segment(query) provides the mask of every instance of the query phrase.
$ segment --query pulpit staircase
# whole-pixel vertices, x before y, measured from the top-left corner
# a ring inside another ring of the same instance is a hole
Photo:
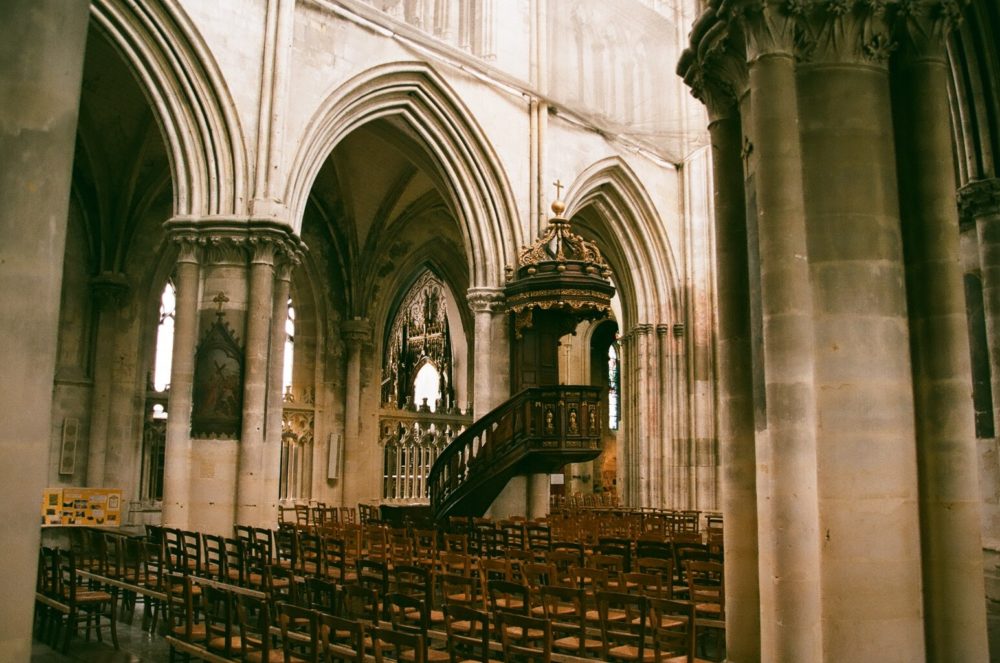
[[[601,454],[601,429],[604,423],[601,387],[559,385],[558,349],[560,336],[573,332],[579,322],[607,317],[614,289],[610,281],[611,272],[596,245],[571,232],[569,221],[561,216],[566,206],[559,200],[552,204],[554,216],[537,240],[519,251],[516,268],[509,266],[504,294],[511,327],[511,382],[515,394],[457,436],[438,456],[429,475],[430,501],[433,517],[440,522],[451,516],[482,516],[512,477],[525,474],[552,473],[569,463],[589,461]]]
[[[429,476],[431,510],[436,520],[441,521],[451,516],[482,516],[511,478],[518,475],[555,472],[568,463],[584,462],[596,458],[601,453],[601,428],[605,420],[602,411],[602,389],[598,387],[557,385],[524,389],[477,421],[451,442],[437,458]]]

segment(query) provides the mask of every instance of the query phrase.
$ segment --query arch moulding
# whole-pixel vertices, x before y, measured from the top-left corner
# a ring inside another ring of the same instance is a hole
[[[219,215],[245,215],[247,175],[247,154],[236,107],[217,64],[194,26],[176,0],[156,0],[138,3],[121,0],[94,0],[91,6],[91,18],[135,75],[160,126],[170,161],[174,201],[174,216],[198,218]]]
[[[310,190],[322,166],[341,139],[360,126],[377,119],[398,117],[421,138],[451,187],[443,193],[451,206],[462,230],[472,283],[478,287],[496,287],[503,283],[504,267],[521,241],[520,226],[509,182],[497,156],[482,130],[474,121],[471,113],[437,73],[421,62],[401,62],[376,66],[354,77],[331,92],[306,126],[293,162],[285,196],[296,229],[300,228]]]

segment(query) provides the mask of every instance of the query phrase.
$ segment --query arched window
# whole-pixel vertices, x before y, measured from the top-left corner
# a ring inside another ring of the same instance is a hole
[[[175,289],[172,283],[168,280],[162,293],[157,334],[153,381],[154,390],[158,392],[165,391],[169,386],[172,358],[173,342],[175,323],[176,297]]]
[[[609,347],[608,352],[608,397],[609,429],[618,431],[620,415],[620,380],[619,361],[617,343],[613,342]]]
[[[295,329],[295,309],[290,297],[287,303],[287,317],[285,327],[286,335],[284,351],[283,370],[283,385],[282,390],[285,395],[291,391],[292,383]]]
[[[440,374],[432,362],[427,362],[418,372],[414,381],[414,388],[413,401],[418,408],[422,408],[425,402],[432,413],[437,409],[437,404],[441,397],[440,378]]]
[[[168,280],[161,291],[151,385],[147,392],[142,445],[143,450],[140,489],[140,499],[149,502],[161,501],[163,497],[163,486],[167,408],[172,361],[176,306],[176,292],[173,282]]]
[[[293,375],[296,325],[296,311],[290,296],[287,302],[287,316],[285,326],[285,339],[283,363],[283,397],[284,403],[279,482],[279,500],[297,500],[308,496],[309,489],[307,479],[312,440],[312,416],[307,402],[298,405],[293,395]]]

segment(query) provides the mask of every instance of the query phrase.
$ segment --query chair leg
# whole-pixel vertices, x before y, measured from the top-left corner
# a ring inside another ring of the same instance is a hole
[[[117,592],[113,590],[112,595],[110,615],[110,626],[112,641],[115,650],[119,650],[119,644],[117,634]]]
[[[78,614],[76,610],[73,608],[67,616],[66,623],[66,630],[63,637],[62,653],[68,653],[70,640],[77,627]]]

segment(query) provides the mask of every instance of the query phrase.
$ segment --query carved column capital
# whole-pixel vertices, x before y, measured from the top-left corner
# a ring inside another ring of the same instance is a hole
[[[372,329],[370,321],[364,318],[355,318],[341,322],[341,336],[345,342],[350,346],[358,347],[370,341],[372,336]]]
[[[504,311],[505,298],[502,289],[496,288],[470,288],[467,292],[467,301],[470,308],[474,313],[495,313]]]
[[[899,0],[894,9],[894,24],[901,52],[916,59],[929,59],[946,62],[946,43],[948,36],[959,24],[962,18],[962,5],[968,0],[903,0]]]
[[[762,56],[777,55],[794,56],[801,32],[798,22],[805,10],[806,0],[725,0],[721,3],[719,12],[725,19],[739,25],[745,38],[748,63]]]
[[[170,233],[170,240],[178,246],[178,255],[176,261],[179,263],[184,263],[199,264],[201,260],[201,252],[202,246],[196,233],[184,231]]]
[[[899,0],[788,0],[789,12],[799,18],[797,24],[802,31],[796,38],[796,53],[802,62],[820,64],[863,64],[881,67],[887,66],[889,57],[898,45],[892,38],[887,11],[890,4],[894,5]]]
[[[130,288],[128,280],[124,274],[116,272],[102,272],[90,280],[91,293],[100,308],[119,308],[124,304]]]
[[[708,10],[699,20],[692,31],[690,47],[683,53],[676,71],[691,89],[693,96],[705,104],[712,121],[734,117],[738,114],[737,101],[748,90],[748,76],[742,35],[734,24],[719,20],[713,10]]]
[[[991,178],[973,181],[960,188],[958,192],[958,204],[962,223],[974,223],[977,218],[993,214],[1000,214],[1000,178]]]

